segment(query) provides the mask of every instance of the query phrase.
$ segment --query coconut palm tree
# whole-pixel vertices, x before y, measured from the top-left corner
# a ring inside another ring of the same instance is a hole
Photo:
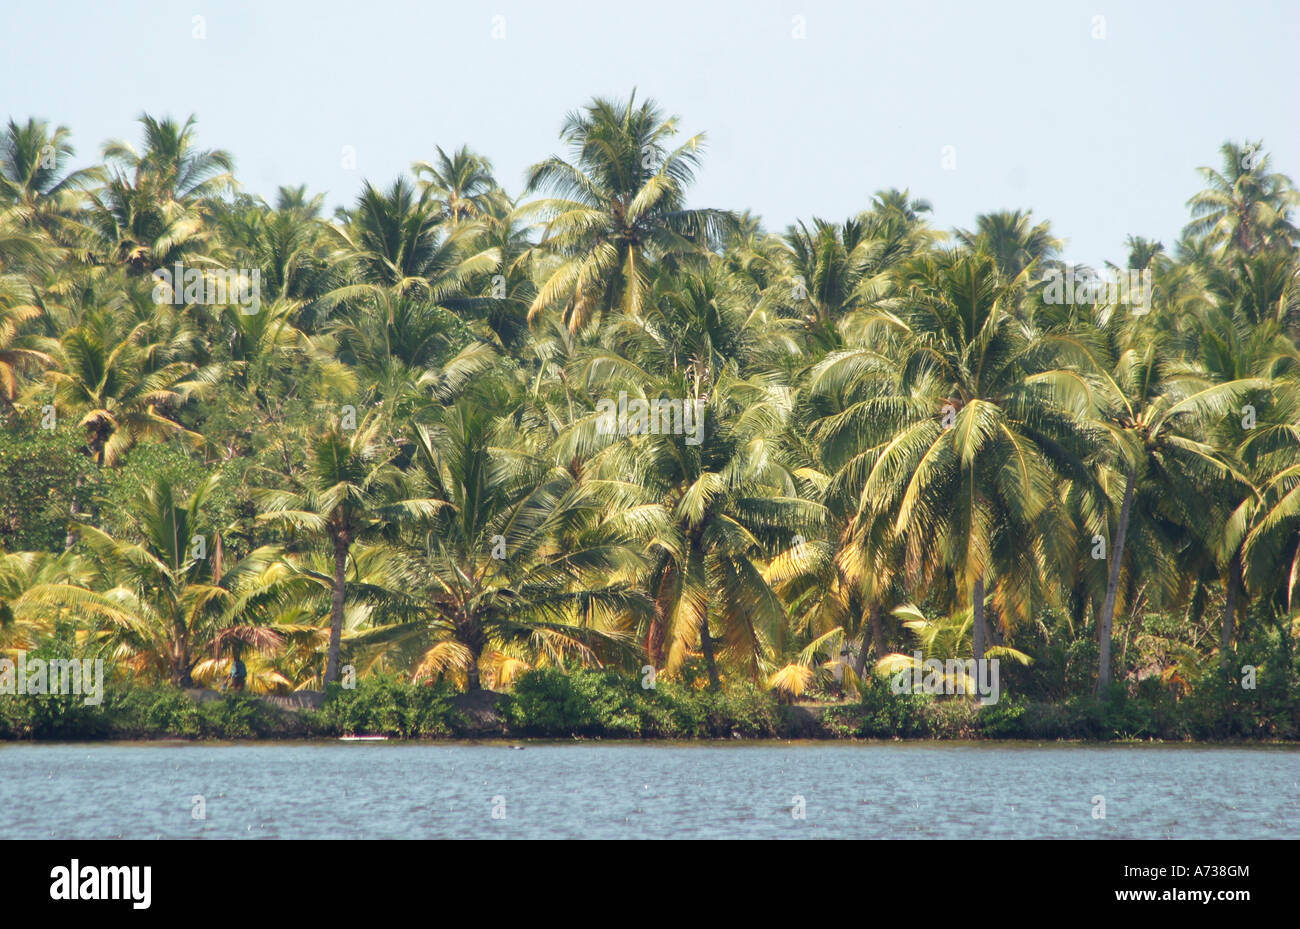
[[[993,257],[999,270],[1009,277],[1016,277],[1033,263],[1046,264],[1055,259],[1062,243],[1051,234],[1049,222],[1044,221],[1034,225],[1030,212],[1016,210],[977,215],[975,230],[958,230],[955,238],[969,249],[983,248]]]
[[[585,468],[638,489],[626,506],[659,507],[668,521],[649,542],[651,561],[645,584],[656,605],[645,635],[647,659],[654,667],[675,673],[697,649],[713,687],[721,685],[720,667],[730,667],[752,678],[762,678],[783,646],[787,616],[783,605],[763,576],[764,562],[791,548],[795,537],[814,538],[822,522],[821,506],[800,496],[803,486],[788,464],[780,436],[789,414],[789,398],[773,380],[743,373],[749,316],[708,278],[683,283],[673,299],[661,299],[645,321],[611,320],[604,341],[625,351],[591,350],[575,359],[566,380],[579,386],[588,405],[557,438],[555,453],[559,460],[586,460]],[[681,420],[660,416],[645,428],[628,423],[622,435],[611,412],[599,413],[601,400],[613,405],[622,393],[632,402],[679,405]]]
[[[43,311],[32,302],[30,289],[22,278],[16,275],[0,275],[0,409],[7,409],[13,406],[19,395],[20,378],[24,375],[53,366],[52,340],[42,337],[33,330],[33,323],[42,317]]]
[[[224,642],[237,641],[268,654],[282,646],[284,637],[268,624],[264,607],[291,599],[302,585],[274,547],[260,547],[233,564],[225,564],[220,530],[206,519],[207,503],[218,479],[215,473],[202,481],[192,494],[182,500],[175,486],[162,478],[145,487],[130,507],[139,532],[138,540],[117,538],[90,524],[79,524],[74,529],[101,574],[98,592],[92,597],[67,597],[68,605],[80,608],[93,604],[105,618],[102,634],[118,659],[138,673],[165,680],[177,686],[193,687],[195,667],[218,651]],[[53,601],[61,597],[56,590],[45,597]]]
[[[279,475],[281,487],[263,488],[254,493],[261,510],[257,519],[328,544],[332,555],[330,633],[323,684],[328,685],[338,680],[344,610],[347,597],[347,566],[353,544],[392,522],[432,511],[438,504],[422,500],[400,498],[398,472],[391,462],[395,452],[380,440],[381,418],[374,412],[350,430],[342,420],[309,440],[306,465],[298,472]]]
[[[43,230],[56,238],[64,238],[75,221],[72,216],[81,204],[86,186],[102,178],[99,168],[68,169],[68,162],[75,154],[68,129],[62,126],[51,129],[48,123],[32,118],[22,125],[10,119],[0,137],[0,205],[18,207],[27,226]]]
[[[191,115],[184,124],[143,114],[139,120],[144,128],[144,146],[141,152],[125,141],[109,142],[104,150],[108,174],[105,184],[91,192],[90,221],[114,260],[122,263],[134,273],[139,275],[200,253],[210,237],[203,212],[209,201],[233,189],[233,158],[224,150],[200,150],[195,147],[196,119]]]
[[[1248,480],[1214,442],[1213,427],[1234,413],[1247,393],[1267,386],[1261,379],[1239,379],[1216,384],[1171,353],[1165,337],[1149,328],[1120,322],[1106,327],[1112,353],[1097,372],[1102,406],[1098,421],[1110,439],[1107,472],[1100,478],[1104,487],[1123,487],[1105,555],[1107,566],[1106,591],[1098,619],[1099,651],[1098,691],[1103,693],[1111,681],[1111,637],[1121,571],[1126,563],[1132,573],[1141,559],[1125,560],[1126,542],[1135,512],[1145,523],[1181,526],[1183,539],[1193,534],[1187,528],[1205,517],[1210,489],[1225,480],[1235,480],[1248,488]],[[1149,548],[1169,550],[1172,540],[1155,532],[1146,540]],[[1171,570],[1163,576],[1173,579],[1179,572]]]
[[[1291,213],[1300,203],[1300,194],[1287,176],[1270,171],[1271,156],[1264,152],[1262,140],[1242,145],[1227,141],[1220,149],[1223,159],[1223,170],[1204,167],[1197,169],[1208,186],[1187,201],[1193,218],[1185,230],[1193,237],[1203,237],[1212,245],[1231,248],[1248,255],[1273,245],[1287,246],[1297,241],[1297,231],[1291,220]]]
[[[700,134],[671,149],[668,144],[677,131],[677,118],[665,119],[657,104],[648,100],[636,105],[635,93],[624,103],[598,97],[566,119],[560,136],[570,147],[569,161],[555,155],[533,166],[528,173],[527,191],[549,191],[555,195],[529,205],[547,218],[542,246],[558,256],[558,263],[548,271],[529,310],[530,323],[548,308],[561,307],[564,321],[575,331],[618,306],[628,315],[638,315],[645,306],[656,260],[688,259],[716,243],[735,220],[731,213],[710,209],[686,209],[686,193],[700,161],[705,138]]]
[[[442,216],[454,225],[468,219],[477,218],[491,211],[503,198],[503,193],[497,185],[488,159],[463,146],[449,156],[438,146],[438,158],[433,162],[416,162],[411,169],[419,181],[424,194],[431,195],[440,205]]]
[[[895,310],[878,314],[868,331],[897,347],[895,399],[874,405],[893,431],[870,463],[862,490],[876,519],[890,519],[892,532],[902,537],[903,565],[911,583],[933,584],[950,567],[973,609],[973,654],[983,659],[988,635],[985,617],[986,585],[1000,573],[1007,580],[996,589],[1004,623],[1028,613],[1044,569],[1065,556],[1054,548],[1064,535],[1056,489],[1062,479],[1087,481],[1086,459],[1090,437],[1076,412],[1082,379],[1055,366],[1053,354],[1019,308],[1033,264],[1013,277],[1005,276],[992,253],[960,251],[919,258],[905,269]]]
[[[218,149],[200,150],[196,148],[197,119],[191,114],[182,125],[171,118],[156,119],[145,112],[138,119],[144,130],[142,151],[123,141],[109,142],[104,149],[104,156],[119,176],[132,176],[134,189],[146,189],[159,199],[181,203],[192,203],[220,196],[234,187],[233,158],[228,152]]]
[[[87,431],[88,448],[102,468],[114,466],[139,439],[178,436],[201,445],[204,436],[184,427],[175,417],[188,396],[210,384],[219,373],[208,367],[200,368],[184,356],[192,333],[183,322],[168,337],[155,341],[150,336],[151,322],[144,322],[131,326],[120,304],[90,309],[77,326],[64,333],[54,354],[58,366],[45,375],[55,386],[57,405],[81,416],[79,425]]]
[[[547,463],[545,448],[504,419],[493,418],[482,394],[453,403],[436,424],[414,429],[411,473],[418,493],[433,503],[428,517],[412,524],[409,546],[422,571],[421,590],[429,605],[428,616],[413,627],[428,647],[417,666],[416,675],[463,674],[469,692],[479,690],[485,661],[498,667],[503,659],[561,664],[572,658],[593,663],[625,659],[632,649],[629,629],[649,608],[648,600],[632,584],[643,562],[633,547],[632,520],[615,514],[627,495],[612,482],[584,479],[569,469]]]

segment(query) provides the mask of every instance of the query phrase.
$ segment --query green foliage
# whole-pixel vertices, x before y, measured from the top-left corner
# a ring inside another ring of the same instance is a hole
[[[545,667],[525,673],[516,682],[511,700],[504,711],[512,730],[524,735],[552,737],[584,736],[589,737],[634,738],[641,734],[642,719],[639,700],[634,690],[639,686],[633,678],[613,671],[576,670],[568,673]]]
[[[841,737],[1156,738],[1297,738],[1296,538],[1300,535],[1300,234],[1293,222],[1300,195],[1255,143],[1223,145],[1176,248],[1130,236],[1126,268],[1150,273],[1150,304],[1108,293],[1063,299],[1047,278],[1073,271],[1049,222],[1023,211],[986,213],[945,242],[928,201],[897,189],[774,233],[751,214],[690,207],[705,137],[678,138],[679,119],[638,96],[590,100],[563,121],[565,152],[533,165],[518,201],[496,181],[489,159],[465,147],[380,186],[366,181],[351,207],[322,217],[323,197],[287,187],[271,203],[237,191],[231,155],[200,143],[196,122],[141,116],[142,147],[109,143],[103,164],[70,174],[69,131],[35,119],[0,128],[0,649],[101,642],[133,670],[141,687],[115,682],[99,709],[61,698],[5,701],[0,728],[8,737],[272,737],[305,732],[376,732],[409,739],[481,732],[588,738],[727,738],[822,733]],[[849,688],[835,659],[918,647],[934,657],[1003,656],[1001,704],[894,694],[872,675],[853,706],[781,706],[775,699],[837,698]],[[394,672],[331,695],[323,711],[292,713],[245,693],[201,702],[165,686],[207,682],[239,654],[259,692],[332,685],[343,658]],[[151,272],[177,262],[212,272],[258,270],[258,306],[185,290],[159,300]],[[610,429],[600,409],[617,397],[678,412],[677,425]],[[503,698],[475,693],[536,666]],[[468,699],[410,682],[463,682]],[[650,665],[658,687],[616,670]],[[40,428],[47,403],[57,404],[57,428]]]
[[[227,526],[241,513],[241,497],[238,486],[238,478],[231,467],[205,463],[191,451],[176,441],[136,445],[126,454],[122,467],[102,472],[101,490],[96,498],[97,525],[115,537],[127,536],[133,531],[134,505],[148,490],[161,483],[174,487],[178,497],[184,498],[215,473],[218,477],[205,497],[205,513],[210,524],[215,527]]]
[[[831,734],[840,737],[869,738],[921,737],[936,735],[931,708],[935,698],[927,694],[892,694],[888,678],[871,674],[864,682],[859,703],[828,708],[823,718],[823,725]]]
[[[84,450],[84,436],[80,435],[74,424],[64,420],[53,430],[40,429],[38,416],[21,416],[12,413],[0,417],[0,551],[63,551],[69,522],[74,519],[73,512],[83,513],[89,510],[100,483],[99,469]]]
[[[113,718],[113,736],[121,738],[138,738],[171,737],[196,738],[204,735],[204,720],[197,703],[180,688],[164,687],[147,688],[128,686],[118,686],[110,689],[105,712]]]
[[[386,735],[401,738],[445,737],[451,734],[451,690],[446,684],[428,685],[407,683],[393,676],[374,676],[359,680],[353,688],[331,685],[319,722],[331,732],[341,735],[352,734]]]
[[[756,738],[777,736],[782,725],[775,697],[750,685],[740,684],[717,693],[661,682],[654,688],[641,688],[640,678],[614,671],[538,669],[521,675],[505,711],[512,733],[534,737],[667,738]]]
[[[244,693],[226,694],[222,699],[201,703],[199,707],[200,734],[206,738],[229,739],[265,739],[288,734],[284,712],[272,707],[255,695]]]

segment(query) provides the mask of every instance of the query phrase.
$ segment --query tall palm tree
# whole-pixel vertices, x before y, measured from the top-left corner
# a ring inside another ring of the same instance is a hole
[[[1263,388],[1267,382],[1245,378],[1217,384],[1173,356],[1165,339],[1158,333],[1131,323],[1111,325],[1113,359],[1096,371],[1103,399],[1098,421],[1110,438],[1109,475],[1103,475],[1102,484],[1124,487],[1106,555],[1108,569],[1105,596],[1098,619],[1099,651],[1098,691],[1103,693],[1111,681],[1111,636],[1125,548],[1137,498],[1143,496],[1135,510],[1153,522],[1162,519],[1186,528],[1206,512],[1211,487],[1224,479],[1250,484],[1213,442],[1212,427],[1231,415],[1247,392]],[[1156,548],[1171,548],[1169,538],[1153,539]],[[1134,570],[1139,559],[1130,559],[1130,571]]]
[[[490,211],[495,203],[499,203],[503,196],[493,176],[491,164],[485,157],[473,152],[465,145],[449,156],[441,147],[437,147],[438,157],[434,162],[415,162],[412,171],[420,181],[424,194],[431,194],[440,205],[442,216],[453,224],[479,217]]]
[[[229,152],[219,149],[200,150],[196,146],[197,119],[193,114],[182,124],[170,118],[156,119],[145,112],[138,119],[143,128],[143,150],[138,150],[129,143],[121,140],[110,142],[104,147],[104,156],[118,176],[131,177],[135,190],[146,190],[158,199],[186,204],[218,197],[233,188],[234,161]]]
[[[1300,205],[1300,194],[1287,176],[1270,171],[1271,156],[1262,151],[1262,141],[1240,145],[1227,141],[1220,149],[1223,159],[1222,171],[1205,166],[1198,169],[1207,186],[1188,201],[1192,217],[1186,231],[1217,246],[1229,246],[1243,254],[1251,254],[1275,244],[1286,246],[1297,241],[1297,230],[1291,219],[1291,211]]]
[[[259,489],[254,496],[261,509],[258,519],[327,543],[332,555],[330,633],[323,684],[329,685],[338,679],[347,583],[348,558],[354,543],[393,521],[428,512],[434,505],[426,501],[401,499],[396,491],[399,486],[398,473],[391,462],[394,453],[380,441],[381,418],[373,413],[351,432],[339,423],[311,439],[305,466],[300,473],[280,475],[284,487]]]
[[[1041,265],[1055,259],[1062,243],[1051,234],[1049,222],[1045,221],[1035,224],[1029,212],[1016,210],[977,215],[975,230],[960,230],[955,234],[959,242],[971,249],[982,247],[992,255],[1000,271],[1010,277],[1014,277],[1036,262]]]
[[[421,639],[429,643],[417,668],[417,676],[463,672],[468,691],[480,690],[483,664],[491,657],[496,664],[513,652],[516,659],[562,664],[572,657],[584,662],[619,661],[630,653],[629,625],[648,610],[648,601],[632,584],[641,563],[626,522],[612,514],[620,499],[615,484],[581,479],[570,470],[550,464],[534,440],[491,414],[483,394],[450,405],[438,424],[414,430],[412,472],[420,495],[435,502],[428,517],[411,524],[411,552],[423,570],[422,587],[432,615],[418,623]]]
[[[666,119],[653,100],[635,104],[635,93],[624,103],[598,97],[566,118],[560,137],[571,147],[569,161],[555,155],[531,167],[527,180],[527,191],[550,190],[555,196],[529,205],[548,218],[542,245],[560,259],[541,286],[529,312],[530,323],[547,308],[562,307],[564,320],[575,331],[617,306],[630,316],[642,312],[652,280],[651,265],[661,259],[688,258],[713,245],[734,221],[732,214],[712,209],[687,209],[685,196],[699,163],[705,137],[696,135],[672,149],[669,142],[677,132],[676,118]]]
[[[75,154],[68,129],[60,126],[53,129],[44,121],[29,119],[22,125],[10,119],[0,137],[0,205],[17,206],[24,215],[26,223],[56,236],[66,229],[82,199],[84,187],[102,178],[102,172],[95,167],[68,171],[68,162]]]
[[[800,496],[802,486],[789,465],[779,437],[789,413],[789,399],[773,379],[741,369],[754,338],[740,292],[727,291],[723,277],[687,275],[674,294],[657,300],[644,320],[611,320],[603,339],[611,348],[593,349],[573,360],[566,381],[579,385],[591,407],[625,393],[633,400],[679,403],[683,411],[680,427],[617,434],[594,413],[575,416],[556,442],[559,460],[591,458],[585,468],[640,489],[633,499],[639,504],[661,507],[669,521],[649,543],[652,560],[645,584],[656,605],[645,635],[647,661],[673,673],[698,649],[713,687],[721,685],[720,668],[729,666],[752,678],[761,677],[783,645],[787,614],[763,573],[765,561],[791,548],[795,535],[814,538],[822,522],[821,506]],[[697,416],[692,429],[686,428],[686,405]]]
[[[897,401],[877,405],[892,430],[871,463],[862,491],[877,517],[891,520],[891,530],[903,539],[904,567],[913,582],[932,583],[948,566],[967,592],[973,613],[973,654],[983,659],[988,637],[985,616],[986,584],[1001,573],[1006,581],[997,588],[1004,623],[1028,612],[1044,569],[1064,556],[1054,549],[1063,535],[1056,490],[1061,479],[1087,480],[1088,435],[1075,406],[1081,383],[1077,376],[1053,366],[1053,354],[1019,310],[1032,264],[1013,277],[1005,276],[992,253],[954,251],[914,261],[904,273],[903,288],[893,312],[879,314],[872,328],[897,346]]]
[[[138,275],[201,252],[209,236],[204,211],[208,203],[233,188],[233,158],[224,150],[200,150],[195,147],[196,120],[192,115],[182,125],[169,118],[160,120],[143,113],[139,120],[144,128],[144,146],[141,152],[125,141],[109,142],[104,150],[108,174],[106,183],[92,192],[91,223],[113,258]]]

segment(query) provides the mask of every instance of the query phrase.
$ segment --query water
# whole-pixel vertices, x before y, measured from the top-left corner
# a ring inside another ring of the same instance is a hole
[[[1025,743],[528,743],[522,751],[507,743],[328,743],[188,744],[184,743],[0,744],[0,839],[21,838],[978,838],[1300,838],[1300,746],[1040,745]],[[1094,818],[1098,797],[1104,798],[1106,818]],[[807,818],[795,818],[799,797]]]

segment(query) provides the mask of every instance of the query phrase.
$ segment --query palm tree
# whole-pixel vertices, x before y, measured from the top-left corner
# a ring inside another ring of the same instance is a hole
[[[575,415],[556,443],[558,460],[591,459],[584,467],[638,489],[628,504],[659,507],[668,521],[648,543],[652,559],[645,584],[656,605],[645,634],[647,661],[672,673],[698,648],[713,688],[720,685],[719,665],[728,665],[759,679],[784,644],[786,610],[763,575],[765,561],[792,547],[795,536],[814,537],[822,522],[821,506],[800,496],[802,486],[786,462],[779,436],[789,413],[789,400],[774,380],[740,369],[755,338],[741,296],[713,273],[683,277],[672,292],[655,301],[643,320],[611,320],[602,340],[625,351],[593,350],[576,358],[565,381],[580,386],[591,406],[626,393],[631,400],[681,404],[682,427],[622,435],[601,426],[599,414]],[[687,406],[698,418],[687,428]],[[660,518],[642,510],[649,525]]]
[[[1019,310],[1032,264],[1013,277],[1003,275],[993,254],[956,251],[918,259],[906,269],[895,312],[878,314],[871,329],[898,347],[895,401],[875,404],[889,430],[868,470],[862,491],[876,518],[891,520],[890,531],[902,537],[904,569],[913,583],[934,583],[948,565],[968,594],[973,613],[973,654],[982,660],[986,649],[985,597],[987,580],[1001,573],[1008,580],[997,589],[1004,623],[1028,612],[1044,568],[1063,557],[1052,549],[1064,535],[1055,488],[1062,479],[1086,481],[1087,431],[1069,405],[1082,389],[1079,377],[1052,366],[1052,353]]]
[[[143,152],[124,141],[109,142],[104,149],[104,157],[112,165],[117,176],[132,176],[133,188],[148,191],[160,200],[186,204],[218,197],[233,188],[233,158],[228,152],[218,149],[200,150],[195,147],[197,119],[192,114],[182,125],[170,118],[158,119],[146,113],[138,118],[144,129]]]
[[[432,196],[441,206],[441,215],[454,225],[468,219],[475,219],[491,211],[493,206],[504,197],[493,176],[491,162],[464,146],[448,157],[441,147],[437,148],[438,156],[435,162],[416,162],[412,169],[421,184],[423,193]]]
[[[115,261],[123,263],[136,275],[183,259],[201,250],[208,237],[203,211],[210,201],[233,188],[233,158],[224,150],[199,150],[195,148],[196,119],[191,115],[184,124],[143,114],[139,120],[145,129],[143,153],[122,140],[106,144],[103,154],[108,164],[108,181],[92,193],[91,222]]]
[[[676,118],[665,119],[653,100],[636,105],[634,93],[625,104],[599,97],[566,118],[560,137],[571,147],[570,161],[554,155],[529,169],[527,191],[548,190],[557,196],[530,204],[530,208],[549,217],[542,246],[558,255],[558,263],[548,272],[528,313],[531,323],[546,309],[562,305],[564,319],[574,332],[618,305],[628,315],[638,315],[646,304],[654,261],[687,258],[714,244],[734,222],[732,214],[712,209],[686,209],[686,191],[698,166],[705,137],[697,134],[671,150],[667,143],[677,132]]]
[[[293,598],[295,585],[301,585],[273,547],[258,548],[232,565],[224,564],[220,530],[206,520],[206,504],[218,478],[215,474],[204,480],[188,498],[180,499],[176,487],[162,478],[144,488],[130,508],[140,531],[140,541],[119,539],[91,525],[79,524],[75,531],[99,567],[105,589],[91,597],[48,592],[46,600],[64,600],[70,608],[96,607],[108,620],[104,635],[118,656],[137,672],[165,679],[176,686],[192,687],[195,667],[225,642],[236,640],[263,652],[274,652],[283,644],[283,636],[266,622],[262,607]]]
[[[19,379],[25,373],[50,367],[55,362],[50,352],[50,341],[33,332],[31,324],[43,316],[41,308],[31,303],[31,295],[24,281],[18,276],[0,275],[0,405],[6,409],[13,406],[19,395]]]
[[[87,185],[101,178],[102,173],[95,167],[68,171],[68,161],[76,154],[69,141],[70,132],[62,125],[51,130],[47,122],[31,119],[21,125],[10,119],[0,137],[0,205],[19,207],[29,226],[41,229],[57,237],[70,221],[70,214],[78,207]]]
[[[788,249],[787,270],[776,295],[800,314],[818,344],[828,348],[838,343],[831,329],[855,309],[874,306],[890,292],[892,272],[906,259],[928,248],[939,236],[926,226],[922,215],[932,209],[927,201],[911,198],[909,192],[892,189],[876,193],[871,209],[839,225],[814,218],[812,231],[801,221],[787,231],[784,239]]]
[[[299,302],[294,323],[311,329],[321,311],[316,302],[343,283],[327,226],[319,217],[324,195],[307,196],[305,187],[289,188],[281,187],[278,193],[274,210],[258,198],[243,197],[228,207],[223,203],[211,206],[220,246],[215,252],[225,267],[255,268],[260,271],[260,294],[263,300],[291,299]]]
[[[204,436],[186,428],[174,418],[185,398],[210,383],[217,373],[208,368],[199,368],[183,356],[191,334],[184,325],[168,339],[153,342],[149,337],[150,323],[141,323],[127,329],[120,305],[92,309],[81,319],[81,324],[65,332],[55,354],[58,366],[45,375],[55,385],[58,404],[83,415],[79,424],[87,430],[88,447],[101,466],[114,466],[139,439],[178,436],[199,444]]]
[[[1098,619],[1099,653],[1098,692],[1104,693],[1111,681],[1111,636],[1117,596],[1135,500],[1141,495],[1137,510],[1154,524],[1171,519],[1184,529],[1204,515],[1210,487],[1224,479],[1248,482],[1214,445],[1211,428],[1232,414],[1246,392],[1262,388],[1266,382],[1253,378],[1213,384],[1198,371],[1174,358],[1164,337],[1146,327],[1115,322],[1114,316],[1108,329],[1114,360],[1097,371],[1103,399],[1099,423],[1109,436],[1111,474],[1103,474],[1102,486],[1118,483],[1124,488],[1106,556],[1108,568],[1105,596]],[[1151,549],[1171,548],[1170,539],[1157,537],[1149,541]],[[1138,559],[1129,562],[1132,573]]]
[[[1271,157],[1262,151],[1262,142],[1246,143],[1243,147],[1228,141],[1219,149],[1224,158],[1222,171],[1204,166],[1198,169],[1208,186],[1187,201],[1193,218],[1185,232],[1196,237],[1203,237],[1213,245],[1231,248],[1248,255],[1273,245],[1287,246],[1296,241],[1297,231],[1291,220],[1291,211],[1300,204],[1300,194],[1287,176],[1269,171]]]
[[[94,590],[96,575],[95,567],[78,552],[67,551],[57,554],[42,552],[9,552],[0,554],[0,647],[34,650],[52,633],[57,620],[71,616],[83,621],[91,617],[115,619],[120,615],[114,606],[102,602]]]
[[[483,393],[448,406],[439,423],[414,429],[411,475],[421,496],[433,502],[428,517],[411,525],[410,550],[421,567],[422,585],[432,615],[410,626],[428,644],[415,672],[420,676],[463,672],[469,692],[479,690],[484,662],[499,666],[503,659],[561,664],[572,657],[587,663],[624,659],[631,652],[628,625],[649,609],[648,600],[632,586],[643,560],[635,553],[629,521],[614,515],[624,493],[613,483],[579,477],[572,470],[548,464],[533,438],[491,415]]]
[[[1014,210],[976,216],[976,227],[974,231],[960,230],[955,234],[960,243],[971,249],[982,247],[992,255],[1000,272],[1009,277],[1016,277],[1033,263],[1044,264],[1053,260],[1061,247],[1061,242],[1051,234],[1049,223],[1045,221],[1035,225],[1029,212]]]
[[[396,493],[399,472],[390,464],[394,453],[381,443],[379,416],[372,414],[353,430],[345,430],[341,423],[310,439],[306,464],[300,473],[280,475],[286,487],[261,489],[254,495],[261,508],[258,519],[328,543],[332,554],[330,635],[323,683],[327,686],[338,679],[340,654],[347,589],[348,558],[354,543],[394,520],[425,513],[432,505],[426,501],[401,499]]]

